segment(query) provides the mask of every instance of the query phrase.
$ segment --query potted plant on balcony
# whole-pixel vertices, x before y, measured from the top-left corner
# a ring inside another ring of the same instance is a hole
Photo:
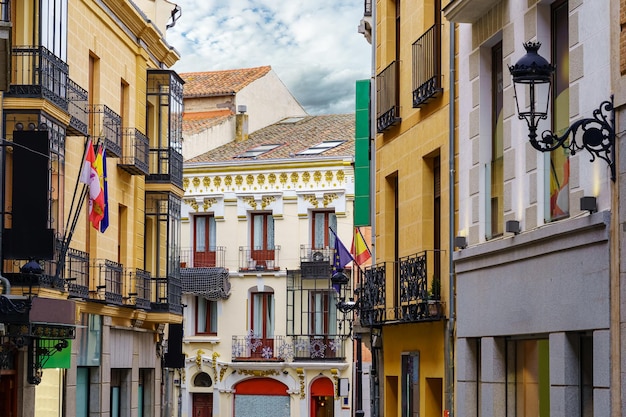
[[[438,317],[442,314],[441,307],[441,282],[439,277],[433,277],[431,281],[431,287],[428,293],[428,297],[427,301],[428,307],[428,315],[431,317]]]

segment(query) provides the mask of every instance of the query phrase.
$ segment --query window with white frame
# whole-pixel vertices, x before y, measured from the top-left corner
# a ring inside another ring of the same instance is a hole
[[[208,300],[201,296],[196,297],[196,334],[201,335],[217,335],[217,301]]]

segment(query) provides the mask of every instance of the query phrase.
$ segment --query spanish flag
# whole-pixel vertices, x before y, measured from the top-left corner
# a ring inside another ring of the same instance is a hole
[[[354,255],[354,259],[357,264],[361,265],[366,262],[371,258],[371,253],[368,247],[364,237],[359,227],[355,227],[352,248],[352,252]]]

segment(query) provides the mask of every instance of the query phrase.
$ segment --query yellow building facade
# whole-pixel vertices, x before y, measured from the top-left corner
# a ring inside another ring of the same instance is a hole
[[[375,70],[372,114],[375,161],[372,165],[375,172],[373,224],[374,234],[375,264],[365,272],[361,303],[361,325],[371,333],[373,391],[372,416],[442,415],[449,406],[452,397],[450,319],[449,285],[450,233],[450,128],[450,97],[449,24],[442,19],[440,1],[408,1],[381,0],[376,2],[373,15],[375,27],[374,36]]]
[[[0,103],[2,111],[2,283],[0,318],[0,391],[4,399],[0,414],[16,416],[51,415],[128,415],[155,416],[174,406],[169,394],[172,390],[169,369],[182,366],[181,335],[167,326],[180,327],[182,316],[179,257],[180,207],[182,196],[182,79],[170,68],[180,57],[164,38],[167,28],[178,16],[179,8],[171,2],[158,0],[135,3],[124,1],[11,0],[0,3],[4,69],[8,75]],[[90,143],[97,157],[102,149],[106,173],[96,170],[100,190],[107,192],[108,228],[103,221],[90,222],[90,187],[79,180]]]

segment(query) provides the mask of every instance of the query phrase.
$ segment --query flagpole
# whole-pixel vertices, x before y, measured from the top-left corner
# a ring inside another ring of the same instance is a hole
[[[87,136],[87,142],[85,143],[79,171],[77,176],[67,221],[64,232],[63,239],[61,243],[61,249],[54,278],[54,282],[57,282],[64,268],[65,258],[79,217],[82,209],[87,191],[88,191],[87,184],[84,184],[76,207],[75,207],[77,194],[85,159],[87,152],[87,147],[91,144],[91,140],[90,136]],[[72,217],[72,211],[76,208],[76,209]]]

